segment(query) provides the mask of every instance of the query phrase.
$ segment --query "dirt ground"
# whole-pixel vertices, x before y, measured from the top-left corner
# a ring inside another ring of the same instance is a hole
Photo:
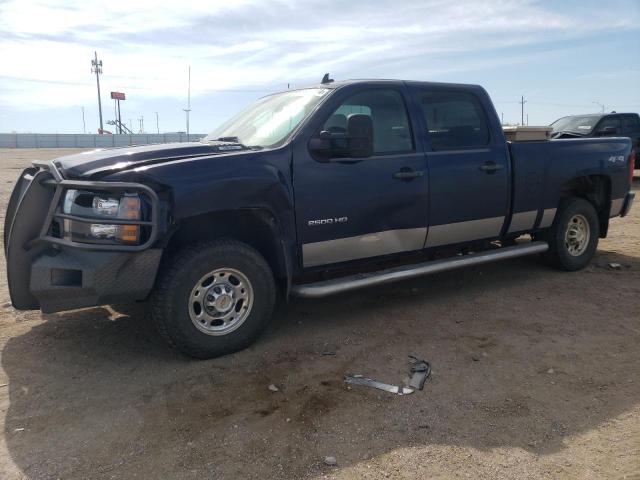
[[[271,327],[251,349],[212,361],[192,361],[168,349],[152,328],[144,305],[97,308],[51,315],[15,311],[10,307],[2,256],[0,294],[0,479],[107,479],[374,478],[456,478],[495,479],[499,478],[640,479],[640,204],[627,219],[613,219],[608,239],[601,241],[596,259],[583,272],[556,272],[530,257],[313,301],[296,300],[279,308]],[[433,374],[424,391],[403,397],[342,383],[345,373],[359,373],[395,384],[405,378],[409,353],[432,361]],[[4,211],[14,180],[30,160],[53,158],[64,150],[0,150],[0,216]],[[336,456],[337,466],[325,466],[324,456]],[[611,262],[621,263],[621,271],[608,267]]]

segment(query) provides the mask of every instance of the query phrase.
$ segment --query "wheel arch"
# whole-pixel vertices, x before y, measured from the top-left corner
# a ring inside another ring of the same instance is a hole
[[[185,246],[196,243],[224,238],[229,238],[245,243],[259,252],[265,259],[269,265],[277,281],[288,290],[290,285],[292,274],[292,261],[285,245],[284,236],[281,224],[275,214],[268,209],[262,208],[244,208],[233,210],[225,210],[209,212],[180,219],[176,224],[166,243],[165,256],[171,256]]]
[[[590,202],[594,207],[597,213],[600,225],[599,237],[604,238],[607,236],[611,206],[611,196],[612,188],[611,179],[608,175],[597,174],[577,177],[570,180],[562,185],[560,196],[560,202],[569,198],[574,197],[582,198]]]

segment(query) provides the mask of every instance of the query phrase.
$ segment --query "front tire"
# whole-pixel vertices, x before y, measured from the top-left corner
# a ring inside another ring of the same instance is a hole
[[[275,304],[276,288],[272,272],[266,261],[256,250],[243,243],[227,239],[196,244],[186,247],[168,261],[160,274],[158,283],[151,297],[152,315],[159,332],[170,344],[189,356],[202,359],[216,357],[241,350],[254,342],[269,322]]]
[[[591,260],[595,254],[599,240],[600,228],[597,212],[591,203],[582,198],[572,197],[562,202],[558,213],[551,228],[542,236],[549,244],[549,250],[545,255],[550,264],[557,268],[569,271],[575,271],[584,268]]]

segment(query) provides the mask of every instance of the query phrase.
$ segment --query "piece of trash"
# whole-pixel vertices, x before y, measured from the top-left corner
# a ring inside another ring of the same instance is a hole
[[[547,371],[548,374],[552,374],[554,373],[554,369],[553,368],[549,368]]]
[[[330,351],[326,351],[321,353],[322,356],[334,356],[337,354],[334,352]]]
[[[0,388],[8,386],[8,384],[6,383],[2,384],[0,384]]]
[[[391,393],[398,395],[405,395],[413,393],[415,389],[388,384],[359,375],[352,375],[345,377],[345,383],[353,385],[357,385],[366,386],[382,390]]]
[[[337,465],[337,461],[335,457],[331,456],[328,456],[324,458],[324,463],[329,466],[335,466]]]
[[[14,429],[14,432],[20,432],[25,430],[25,428],[18,428]]]
[[[410,361],[410,379],[408,384],[411,388],[419,390],[423,390],[424,385],[426,380],[431,374],[431,367],[430,363],[424,360],[418,358],[414,356],[410,355],[409,357]]]
[[[269,390],[273,392],[278,392],[279,390],[279,388],[274,384],[270,384],[268,387]]]
[[[622,265],[619,263],[609,263],[609,267],[616,270],[620,270],[622,269]]]

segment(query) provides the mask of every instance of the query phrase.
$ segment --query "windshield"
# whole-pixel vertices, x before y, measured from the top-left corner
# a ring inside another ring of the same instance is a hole
[[[262,98],[222,125],[201,140],[207,142],[221,139],[240,143],[250,147],[262,148],[275,146],[284,140],[292,131],[314,108],[329,90],[316,87],[279,93]]]
[[[595,126],[601,117],[596,115],[590,116],[573,116],[560,118],[550,125],[552,126],[554,132],[568,132],[585,135],[589,134]]]

